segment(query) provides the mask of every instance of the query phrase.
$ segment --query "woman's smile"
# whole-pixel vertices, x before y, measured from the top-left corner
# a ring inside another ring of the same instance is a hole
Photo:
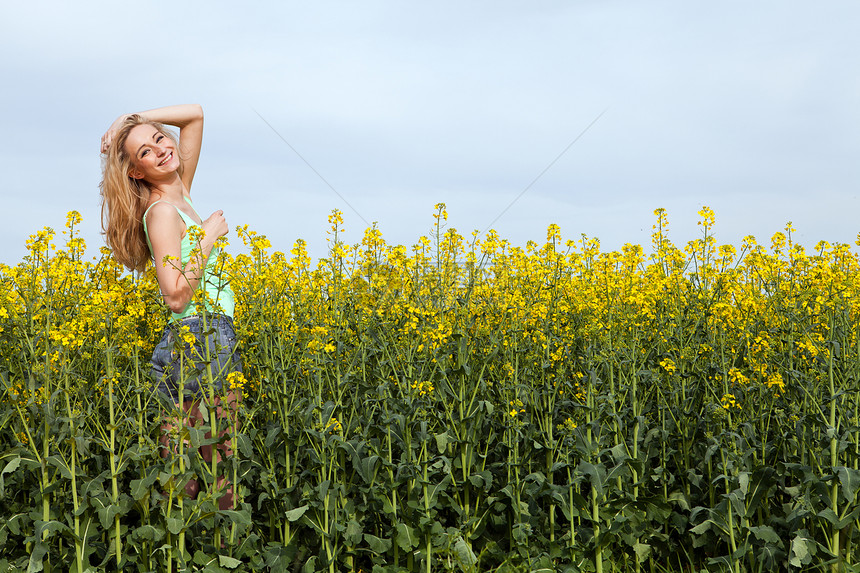
[[[165,159],[158,163],[158,165],[159,167],[164,165],[165,164],[170,160],[173,158],[173,152],[171,151],[167,156]]]

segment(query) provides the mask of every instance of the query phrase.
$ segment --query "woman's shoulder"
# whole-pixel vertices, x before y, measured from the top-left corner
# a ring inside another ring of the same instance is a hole
[[[157,200],[150,204],[144,213],[144,224],[156,222],[166,222],[175,220],[181,217],[180,216],[177,207],[163,200]]]

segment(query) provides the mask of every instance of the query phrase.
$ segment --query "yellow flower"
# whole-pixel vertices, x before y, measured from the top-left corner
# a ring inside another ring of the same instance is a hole
[[[744,385],[748,384],[749,380],[741,371],[735,368],[731,368],[728,373],[730,381],[735,384],[740,384]]]
[[[342,425],[337,418],[333,417],[325,424],[324,430],[325,432],[338,433],[342,433]]]
[[[727,393],[722,396],[721,401],[721,406],[726,410],[735,409],[739,409],[742,407],[737,403],[736,398],[733,394]]]
[[[434,391],[434,387],[430,381],[420,382],[416,381],[411,384],[411,389],[417,392],[421,397],[429,395]]]
[[[659,365],[667,372],[671,374],[676,371],[676,366],[673,360],[667,358],[659,362]]]
[[[767,386],[770,388],[776,388],[778,392],[784,392],[785,388],[784,382],[782,376],[779,372],[775,372],[770,374],[766,381]]]
[[[511,417],[515,417],[519,414],[525,413],[524,405],[523,402],[518,399],[509,402],[509,405],[513,407],[510,412]]]
[[[191,331],[189,326],[184,324],[179,326],[179,336],[188,347],[193,346],[197,341],[195,335]]]
[[[242,372],[235,371],[228,374],[226,379],[229,387],[231,391],[238,392],[242,391],[246,382],[246,380]]]

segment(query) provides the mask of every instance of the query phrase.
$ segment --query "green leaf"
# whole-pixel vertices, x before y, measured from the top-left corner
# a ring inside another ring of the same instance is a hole
[[[43,560],[48,551],[48,546],[43,542],[38,542],[35,546],[30,556],[27,573],[35,573],[43,571]]]
[[[749,527],[750,532],[754,534],[757,539],[766,543],[781,544],[781,538],[771,526],[755,526],[753,527]]]
[[[435,434],[435,439],[437,447],[439,454],[445,454],[448,445],[449,439],[447,432],[443,432],[439,434]]]
[[[489,470],[485,470],[480,473],[484,481],[484,491],[489,492],[493,482],[493,475]]]
[[[302,506],[285,512],[285,516],[290,522],[294,522],[301,518],[307,510],[309,506],[306,504]]]
[[[164,535],[164,531],[151,525],[144,525],[136,528],[132,531],[131,538],[135,540],[143,539],[149,541],[158,541],[162,539]]]
[[[651,546],[647,544],[636,542],[633,546],[637,559],[640,563],[645,562],[651,554]]]
[[[708,531],[711,526],[711,520],[706,520],[706,521],[690,529],[691,533],[697,535],[701,535]]]
[[[372,455],[359,458],[354,458],[354,466],[359,472],[365,483],[372,484],[375,479],[377,468],[381,459],[378,455]]]
[[[197,550],[193,557],[193,563],[198,565],[205,566],[209,565],[214,559],[212,558],[201,550]]]
[[[281,437],[282,431],[281,426],[275,425],[269,425],[267,435],[265,441],[265,448],[266,452],[272,451],[275,441]]]
[[[834,511],[830,508],[825,508],[816,515],[825,519],[832,525],[836,526],[839,522],[839,518]]]
[[[243,563],[239,560],[228,556],[223,555],[219,555],[219,565],[226,568],[230,569],[234,569]]]
[[[375,536],[365,533],[364,538],[372,552],[377,554],[383,556],[390,550],[393,544],[390,539],[381,539]]]
[[[405,551],[409,551],[414,548],[417,547],[419,542],[417,537],[413,528],[403,523],[398,523],[396,526],[396,541],[399,547]]]
[[[344,536],[346,543],[350,545],[357,545],[361,539],[363,531],[361,524],[353,518],[348,522]]]
[[[5,474],[14,472],[20,465],[21,461],[21,457],[16,457],[8,462],[4,467],[1,473],[0,471],[0,476]]]
[[[598,497],[602,497],[604,492],[604,487],[603,483],[606,475],[606,469],[601,465],[597,465],[586,462],[581,462],[577,467],[577,471],[584,475],[588,476],[591,487],[595,489]]]
[[[291,562],[291,557],[288,549],[278,544],[274,544],[270,543],[267,548],[264,555],[264,561],[268,571],[275,573],[286,573],[289,569]]]
[[[784,563],[785,554],[782,550],[782,545],[781,543],[777,545],[769,544],[762,546],[756,555],[759,561],[764,566],[763,570],[778,570],[777,563],[780,562]]]
[[[103,529],[108,530],[111,528],[114,517],[120,513],[121,509],[116,505],[110,505],[99,508],[97,512],[99,519]]]
[[[791,547],[791,551],[789,559],[789,564],[794,567],[801,567],[812,562],[812,558],[815,552],[815,542],[811,539],[803,536],[801,532],[792,540]]]
[[[429,489],[429,507],[435,507],[438,501],[438,495],[442,492],[446,490],[451,480],[451,475],[447,474],[439,483],[432,485]]]
[[[667,501],[674,502],[678,504],[682,510],[689,511],[690,508],[688,499],[684,492],[676,490],[669,494]]]
[[[239,434],[237,437],[237,441],[238,449],[242,457],[246,459],[253,459],[254,454],[250,439],[247,434]]]
[[[750,479],[748,491],[745,498],[746,508],[744,516],[751,519],[761,508],[760,505],[763,499],[766,500],[771,488],[776,484],[774,479],[776,472],[773,468],[765,466],[756,468]]]
[[[6,525],[13,534],[18,535],[22,535],[22,526],[28,523],[30,518],[25,514],[16,514],[18,515],[11,516],[6,523]]]
[[[51,538],[50,537],[55,533],[59,531],[65,531],[72,532],[71,528],[65,524],[55,520],[45,522],[41,521],[35,521],[35,532],[32,538],[34,541],[39,540],[44,541]]]
[[[739,473],[738,477],[739,489],[745,497],[749,490],[750,478],[750,473],[745,471]]]
[[[519,551],[528,546],[529,538],[532,532],[532,529],[528,523],[517,523],[512,528],[512,536],[514,540],[518,546]]]
[[[165,520],[168,530],[172,534],[179,534],[184,528],[184,521],[180,519],[168,517]]]
[[[331,485],[331,480],[324,480],[318,485],[317,490],[318,500],[324,502],[326,498],[326,494],[327,494]]]
[[[858,488],[860,488],[860,470],[849,468],[843,466],[838,468],[836,472],[842,485],[842,492],[843,498],[848,504],[853,503],[856,496]]]
[[[16,457],[7,463],[4,468],[0,474],[0,496],[4,496],[5,483],[4,476],[8,473],[12,473],[17,470],[20,465],[21,461],[21,457]]]
[[[48,465],[55,467],[59,470],[61,474],[65,479],[70,480],[72,479],[71,471],[68,466],[63,459],[56,455],[51,455],[47,460]]]
[[[209,410],[206,406],[205,401],[197,401],[198,406],[198,410],[200,414],[203,421],[207,423],[209,422]],[[188,429],[193,429],[192,427]]]
[[[251,521],[250,512],[246,511],[234,510],[221,510],[219,513],[224,516],[228,517],[231,521],[237,524],[251,526]]]
[[[622,443],[615,446],[610,449],[610,452],[616,465],[630,458],[629,457],[626,445]]]
[[[130,484],[131,488],[131,493],[134,500],[137,501],[141,500],[149,491],[157,479],[158,475],[154,472],[146,478],[131,480]]]
[[[491,402],[487,401],[481,401],[480,403],[479,401],[479,406],[483,407],[485,410],[488,416],[492,416],[494,412],[495,408],[495,407]]]
[[[317,558],[316,556],[311,556],[305,564],[302,569],[302,573],[316,573],[316,569],[315,565]]]
[[[454,548],[455,556],[462,569],[467,570],[477,564],[477,558],[473,550],[465,541],[462,537],[457,539]]]

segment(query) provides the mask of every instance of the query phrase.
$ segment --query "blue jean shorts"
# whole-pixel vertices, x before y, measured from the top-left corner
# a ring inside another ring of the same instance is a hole
[[[203,319],[199,316],[191,316],[168,325],[161,339],[154,349],[151,362],[152,372],[160,392],[175,403],[179,403],[180,392],[184,393],[185,399],[199,399],[209,396],[209,380],[211,379],[216,394],[220,394],[224,381],[229,373],[242,371],[241,359],[236,349],[236,338],[232,318],[218,313],[208,317],[208,329],[203,333]],[[188,333],[194,336],[194,344],[189,344]]]

